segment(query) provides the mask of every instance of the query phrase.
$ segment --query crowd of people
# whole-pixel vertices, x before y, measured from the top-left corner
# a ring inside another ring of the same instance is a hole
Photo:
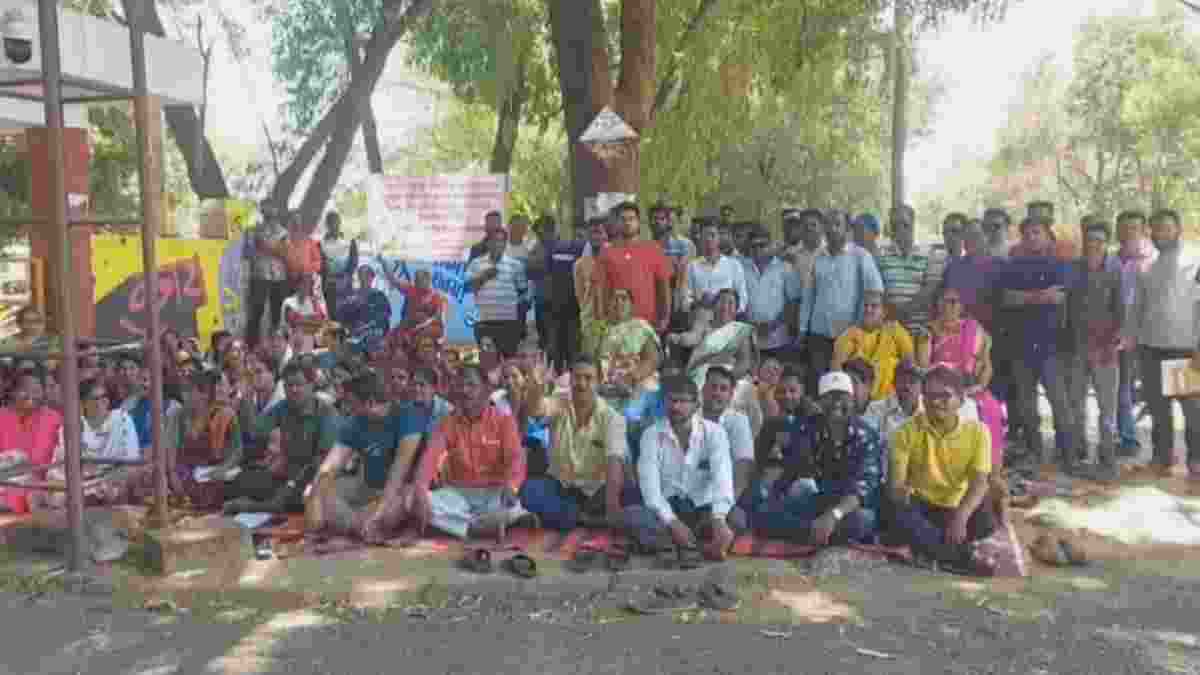
[[[1164,396],[1162,362],[1193,358],[1200,342],[1198,265],[1181,247],[1181,218],[1170,210],[1085,218],[1076,238],[1056,233],[1052,204],[1032,203],[1015,229],[1007,211],[946,215],[936,244],[917,246],[912,208],[901,205],[890,212],[890,241],[881,237],[879,218],[818,209],[784,209],[780,242],[763,223],[735,221],[729,207],[677,234],[678,209],[659,203],[649,210],[650,238],[642,238],[641,209],[628,202],[565,233],[553,219],[487,214],[484,239],[467,251],[466,280],[476,304],[475,346],[446,344],[447,300],[424,274],[381,263],[381,280],[330,213],[319,241],[288,216],[267,207],[246,251],[251,276],[245,336],[216,332],[207,350],[169,330],[164,335],[164,449],[171,499],[195,508],[240,512],[304,512],[307,529],[376,543],[433,530],[463,539],[498,535],[523,522],[566,532],[580,526],[612,528],[628,537],[639,553],[723,559],[738,532],[751,532],[820,546],[878,542],[909,545],[917,559],[984,576],[996,567],[979,546],[1006,517],[1006,466],[1054,459],[1066,474],[1107,481],[1120,478],[1118,459],[1139,454],[1133,402],[1142,400],[1153,422],[1152,463],[1163,470],[1175,464],[1172,401],[1184,410],[1188,467],[1200,477],[1200,399]],[[129,468],[87,482],[88,504],[136,503],[152,494],[150,372],[136,352],[104,357],[87,351],[79,361],[84,457],[130,462]],[[39,480],[61,480],[61,400],[57,371],[37,361],[18,359],[5,373],[9,394],[0,415],[0,461],[28,462]],[[48,349],[57,344],[36,307],[18,313],[19,332],[2,349]],[[9,510],[62,509],[61,492],[7,487],[0,495]],[[1038,387],[1044,388],[1053,416],[1053,455],[1044,449]],[[1089,443],[1087,400],[1093,391],[1099,412],[1096,443]],[[393,319],[384,287],[404,295],[403,315]]]

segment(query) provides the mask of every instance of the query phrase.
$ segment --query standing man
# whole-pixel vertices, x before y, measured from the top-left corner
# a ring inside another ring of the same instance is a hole
[[[596,286],[598,306],[607,312],[611,312],[611,297],[614,290],[621,289],[629,291],[633,304],[633,315],[651,323],[660,334],[666,331],[670,323],[672,269],[657,242],[637,241],[640,230],[640,211],[635,203],[625,202],[614,208],[618,221],[610,230],[610,246],[599,254],[596,266]],[[610,316],[610,320],[618,320],[616,316]]]
[[[558,372],[564,372],[573,365],[580,351],[580,308],[574,278],[574,267],[583,255],[585,243],[577,239],[559,239],[557,225],[551,217],[547,216],[539,220],[540,248],[530,259],[530,268],[539,263],[544,269],[541,284],[543,299],[538,307],[539,329],[543,349]]]
[[[485,338],[489,338],[505,358],[514,355],[523,336],[523,318],[518,309],[524,301],[528,288],[524,263],[504,253],[507,246],[507,233],[501,229],[492,231],[488,236],[489,253],[470,262],[466,271],[469,289],[474,293],[478,314],[475,332],[477,342],[482,345]]]
[[[723,289],[733,289],[738,295],[738,314],[745,311],[747,303],[746,281],[742,264],[735,258],[723,253],[720,247],[719,228],[716,224],[706,224],[701,231],[701,248],[702,256],[691,262],[688,266],[687,278],[689,307],[706,304],[714,298],[717,292]]]
[[[891,221],[894,252],[878,257],[878,266],[892,315],[912,334],[928,325],[932,292],[940,281],[940,274],[935,275],[931,270],[930,255],[915,245],[914,212],[911,206],[903,204],[891,209]]]
[[[986,247],[987,253],[990,257],[1000,259],[1007,258],[1010,249],[1009,236],[1009,229],[1011,225],[1011,218],[1006,210],[999,208],[989,208],[983,213],[982,226],[987,239]]]
[[[340,214],[331,210],[325,217],[325,235],[321,247],[321,276],[323,283],[322,289],[329,315],[337,320],[340,301],[351,293],[353,287],[354,272],[358,267],[358,246],[357,239],[351,240],[348,244],[343,240]]]
[[[943,276],[943,283],[946,289],[952,289],[959,292],[964,311],[972,318],[976,319],[990,332],[992,328],[993,311],[992,294],[990,290],[990,277],[995,261],[988,253],[986,236],[979,221],[971,221],[966,224],[962,234],[964,254],[949,261]]]
[[[1064,290],[1067,284],[1067,267],[1056,255],[1049,221],[1027,219],[1021,226],[1022,242],[1013,247],[1010,259],[998,266],[994,282],[1001,301],[998,331],[1013,348],[1014,388],[1009,409],[1010,424],[1018,430],[1015,440],[1021,441],[1039,462],[1044,460],[1038,388],[1039,384],[1045,388],[1054,415],[1056,447],[1065,466],[1073,464],[1076,458],[1068,450],[1072,445],[1068,430],[1063,425],[1065,418],[1065,395],[1057,371],[1058,363],[1056,355],[1060,324],[1060,310],[1065,298]]]
[[[263,202],[261,209],[261,221],[249,238],[253,245],[243,248],[251,266],[247,319],[247,343],[252,350],[259,346],[262,319],[269,309],[269,319],[268,334],[274,334],[279,328],[282,316],[282,304],[290,293],[286,256],[288,233],[282,216],[272,203]]]
[[[775,256],[769,233],[764,226],[755,227],[751,240],[751,255],[741,260],[746,279],[747,303],[747,318],[756,328],[757,343],[762,359],[773,358],[782,359],[793,338],[790,330],[794,324],[794,319],[789,323],[789,313],[794,313],[794,309],[801,296],[801,284],[791,265]]]
[[[503,230],[502,214],[498,211],[491,211],[486,214],[484,218],[484,238],[480,241],[470,247],[468,254],[468,264],[478,258],[484,256],[488,251],[488,240],[492,233]]]
[[[1168,360],[1192,358],[1192,369],[1200,369],[1200,309],[1200,264],[1181,247],[1182,226],[1178,213],[1164,209],[1154,213],[1150,220],[1151,237],[1160,254],[1146,272],[1139,274],[1135,297],[1126,333],[1138,346],[1144,395],[1153,421],[1153,466],[1167,472],[1173,465],[1175,434],[1172,399],[1163,395],[1162,363]],[[1183,410],[1186,428],[1187,460],[1191,478],[1200,478],[1200,398],[1177,398]]]
[[[672,286],[672,304],[670,332],[684,332],[690,328],[687,311],[687,268],[689,261],[697,256],[697,247],[691,240],[674,235],[673,209],[660,201],[651,210],[651,227],[654,238],[662,247],[664,254],[671,263],[673,271]]]
[[[1115,480],[1119,474],[1115,456],[1116,444],[1116,413],[1119,378],[1118,354],[1124,310],[1121,294],[1121,272],[1116,260],[1108,255],[1109,227],[1104,221],[1092,220],[1085,231],[1084,257],[1074,263],[1064,305],[1063,332],[1059,347],[1064,372],[1059,375],[1064,387],[1066,421],[1063,426],[1070,430],[1071,450],[1084,459],[1087,455],[1086,421],[1089,385],[1095,389],[1099,412],[1099,442],[1096,468],[1091,474],[1099,480]]]
[[[871,291],[882,293],[883,281],[873,258],[861,249],[848,249],[848,223],[844,213],[834,212],[827,217],[825,224],[826,251],[819,253],[814,259],[811,285],[803,291],[800,319],[808,354],[808,375],[809,391],[816,393],[820,376],[829,370],[834,350],[834,341],[847,328],[861,320],[864,293]]]
[[[1120,247],[1118,255],[1122,276],[1122,296],[1126,315],[1130,317],[1136,292],[1138,275],[1147,271],[1159,255],[1150,239],[1145,213],[1137,210],[1121,212],[1116,222]],[[1120,372],[1118,403],[1118,430],[1120,437],[1119,456],[1135,457],[1141,448],[1133,412],[1135,382],[1137,378],[1137,344],[1124,335],[1119,356]]]
[[[880,256],[879,246],[880,224],[878,219],[873,213],[862,213],[853,221],[854,237],[854,242],[873,256]]]

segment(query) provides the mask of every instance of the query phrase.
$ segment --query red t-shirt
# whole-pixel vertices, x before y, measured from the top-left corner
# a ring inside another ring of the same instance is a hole
[[[658,321],[656,282],[660,280],[669,283],[674,269],[664,254],[660,243],[651,241],[635,241],[626,245],[606,248],[600,255],[595,266],[596,281],[607,289],[607,298],[615,290],[624,289],[630,292],[633,304],[633,315],[654,324]]]

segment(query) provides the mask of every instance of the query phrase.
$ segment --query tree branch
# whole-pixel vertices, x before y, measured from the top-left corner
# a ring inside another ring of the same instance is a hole
[[[653,112],[655,114],[663,108],[672,90],[677,86],[679,65],[678,53],[686,48],[699,31],[703,22],[707,16],[716,5],[719,0],[701,0],[699,5],[685,26],[676,43],[670,51],[670,59],[668,65],[660,82],[655,96]]]
[[[1189,9],[1194,12],[1200,13],[1200,4],[1186,0],[1179,0],[1179,2]]]

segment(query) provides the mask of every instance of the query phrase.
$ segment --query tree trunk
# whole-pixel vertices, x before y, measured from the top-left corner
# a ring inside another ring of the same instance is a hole
[[[553,0],[548,3],[552,37],[558,59],[560,88],[563,97],[568,146],[571,154],[573,210],[576,220],[583,219],[585,200],[601,192],[624,192],[637,193],[640,181],[640,161],[636,146],[611,162],[600,162],[577,141],[593,118],[608,105],[641,135],[652,125],[655,96],[655,48],[656,0],[621,0],[621,64],[619,81],[615,87],[612,81],[603,12],[599,0]]]
[[[522,111],[527,94],[525,63],[523,58],[517,64],[517,73],[511,90],[505,94],[504,100],[498,108],[497,129],[489,169],[491,174],[508,174],[510,171],[519,134]]]
[[[277,205],[287,205],[300,178],[323,144],[325,152],[310,181],[299,209],[300,222],[312,224],[316,222],[329,199],[338,180],[369,103],[370,97],[382,75],[389,54],[406,30],[429,11],[433,0],[412,0],[402,12],[399,8],[405,5],[401,0],[385,0],[383,10],[384,22],[373,31],[365,46],[365,57],[360,67],[353,71],[350,84],[314,129],[278,180],[271,193],[270,200]]]
[[[163,112],[169,129],[186,161],[191,187],[200,199],[227,198],[229,193],[226,181],[211,145],[205,135],[194,108],[189,105],[164,105]],[[134,17],[142,17],[144,24],[142,28],[146,33],[165,38],[164,27],[153,0],[123,0],[124,15],[132,22]],[[144,7],[144,12],[137,10]]]
[[[371,100],[368,96],[362,122],[362,133],[369,174],[383,174],[383,162],[376,119],[374,114]],[[361,48],[352,34],[347,41],[347,59],[351,72],[360,66],[362,58]]]
[[[909,58],[910,26],[907,12],[906,1],[896,0],[894,11],[894,57],[892,61],[894,80],[893,113],[892,184],[892,207],[903,205],[905,198],[904,163],[908,137],[908,127],[907,112],[909,81],[911,69]]]

